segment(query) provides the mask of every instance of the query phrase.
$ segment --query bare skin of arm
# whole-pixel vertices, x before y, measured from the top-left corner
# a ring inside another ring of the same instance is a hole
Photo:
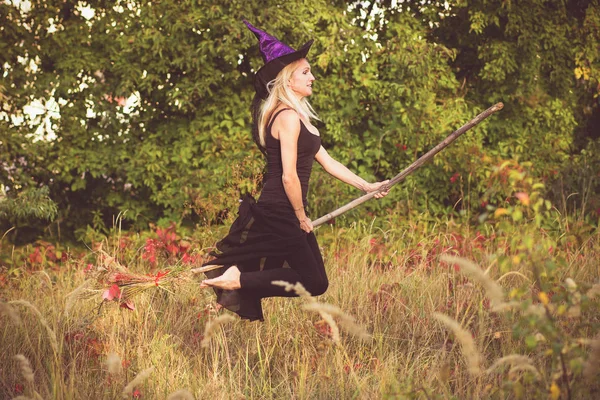
[[[361,178],[339,162],[331,157],[325,149],[321,146],[315,157],[315,158],[328,173],[336,178],[361,190],[367,193],[377,190],[383,185],[389,181],[385,181],[374,183],[370,183]],[[383,192],[375,195],[376,198],[381,198],[388,194],[388,192]]]
[[[301,229],[308,233],[314,229],[311,220],[306,216],[302,199],[302,193],[300,181],[296,170],[297,156],[297,144],[300,131],[300,121],[296,112],[292,110],[288,110],[282,112],[273,124],[272,128],[273,136],[280,141],[282,164],[283,173],[282,178],[284,189],[299,221]]]

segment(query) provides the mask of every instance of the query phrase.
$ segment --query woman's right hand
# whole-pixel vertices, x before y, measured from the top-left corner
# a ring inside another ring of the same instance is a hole
[[[313,227],[311,219],[305,215],[298,218],[300,223],[300,228],[307,233],[309,233],[313,231]]]

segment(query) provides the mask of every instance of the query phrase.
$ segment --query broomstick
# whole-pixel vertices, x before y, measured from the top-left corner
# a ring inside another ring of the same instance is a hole
[[[373,198],[378,193],[387,191],[393,186],[405,179],[409,175],[428,161],[464,133],[481,122],[492,114],[502,109],[504,105],[500,102],[492,106],[452,133],[436,146],[418,159],[405,169],[390,180],[387,184],[382,186],[379,190],[368,193],[333,211],[323,216],[312,222],[314,228],[315,228]],[[196,268],[191,270],[192,273],[200,273],[205,272],[222,267],[221,265],[206,265],[208,266]]]
[[[313,229],[332,219],[354,208],[372,198],[378,193],[388,191],[391,187],[400,182],[432,158],[456,139],[465,132],[475,126],[495,112],[503,109],[503,103],[500,102],[489,108],[451,134],[440,143],[418,159],[405,169],[394,177],[385,185],[376,191],[368,193],[333,211],[323,216],[312,222]]]

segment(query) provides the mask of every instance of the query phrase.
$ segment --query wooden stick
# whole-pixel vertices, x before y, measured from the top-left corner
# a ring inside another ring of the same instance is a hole
[[[337,209],[319,218],[311,223],[315,228],[332,219],[354,208],[372,198],[380,192],[387,191],[393,186],[401,181],[432,158],[443,149],[465,132],[481,122],[492,114],[503,108],[503,103],[498,103],[483,112],[451,134],[444,140],[421,157],[404,170],[391,179],[388,183],[377,191],[371,192],[364,195]]]
[[[206,272],[223,267],[223,265],[205,265],[207,266],[195,268],[190,270],[194,274]]]

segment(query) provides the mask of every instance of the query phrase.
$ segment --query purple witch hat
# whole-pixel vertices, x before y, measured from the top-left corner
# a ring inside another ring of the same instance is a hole
[[[268,98],[268,93],[267,84],[274,79],[284,67],[293,62],[300,59],[305,58],[314,40],[307,41],[299,50],[295,50],[283,43],[273,36],[251,25],[247,20],[242,20],[246,25],[255,35],[259,41],[259,49],[265,63],[265,65],[258,70],[255,77],[255,89],[258,96],[263,99]]]

